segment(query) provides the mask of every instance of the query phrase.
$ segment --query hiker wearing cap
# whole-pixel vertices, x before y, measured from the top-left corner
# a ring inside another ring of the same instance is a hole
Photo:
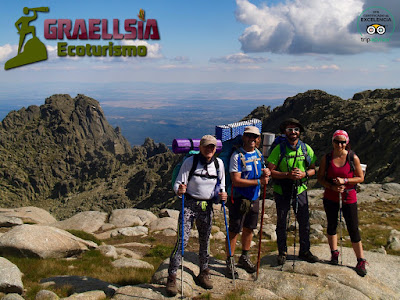
[[[210,289],[213,287],[208,266],[209,256],[209,238],[211,231],[213,211],[212,208],[213,200],[217,198],[222,201],[226,201],[227,197],[225,190],[225,180],[224,165],[221,159],[214,157],[216,151],[217,141],[215,137],[210,135],[204,135],[200,142],[200,153],[187,158],[183,163],[180,169],[174,185],[174,191],[180,197],[185,194],[184,211],[184,230],[183,234],[184,238],[184,249],[188,242],[193,222],[196,220],[196,224],[199,234],[199,255],[200,273],[197,278],[198,283],[205,289]],[[180,215],[178,225],[178,235],[177,242],[170,258],[167,283],[166,287],[168,295],[173,296],[177,294],[176,277],[177,270],[180,264],[182,243],[181,236],[181,225],[182,215]]]
[[[258,128],[254,126],[249,126],[245,128],[242,138],[243,142],[243,146],[231,155],[229,170],[232,182],[233,192],[232,199],[228,201],[229,213],[229,236],[232,256],[234,255],[236,242],[240,232],[242,232],[242,253],[239,259],[238,265],[243,268],[249,273],[256,273],[256,266],[252,263],[248,254],[253,236],[253,230],[257,228],[259,209],[259,199],[261,186],[267,185],[270,173],[264,164],[264,159],[261,153],[255,146],[260,143],[260,132]],[[232,272],[237,279],[238,275],[233,269],[234,267],[231,263],[230,256],[226,260],[228,271],[228,276],[232,276]],[[226,244],[226,253],[228,253],[228,241]]]
[[[358,225],[357,199],[356,184],[364,182],[364,175],[361,166],[359,157],[354,152],[350,150],[349,141],[349,137],[346,131],[342,130],[336,130],[332,137],[332,142],[333,150],[322,157],[318,173],[318,182],[325,187],[323,201],[324,207],[327,217],[327,233],[328,241],[331,252],[331,257],[330,264],[338,265],[339,252],[337,246],[338,237],[336,231],[338,223],[338,214],[341,206],[341,208],[350,237],[353,249],[357,258],[356,272],[361,276],[365,276],[367,272],[365,268],[366,262],[363,251]],[[342,207],[340,204],[340,199],[342,202]]]
[[[289,118],[280,124],[280,132],[286,136],[272,151],[268,158],[268,166],[271,171],[271,175],[274,180],[274,185],[273,187],[277,213],[277,226],[276,230],[278,250],[277,263],[282,266],[285,262],[287,257],[287,216],[290,209],[290,204],[292,204],[295,215],[299,225],[299,237],[300,241],[299,258],[312,263],[318,262],[318,258],[310,252],[310,243],[309,234],[310,230],[308,201],[307,190],[307,182],[308,178],[315,175],[315,163],[316,159],[314,152],[310,146],[302,142],[299,138],[304,129],[303,125],[297,120],[293,118]]]

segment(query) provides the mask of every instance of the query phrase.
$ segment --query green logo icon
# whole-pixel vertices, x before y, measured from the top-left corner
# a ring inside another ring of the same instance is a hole
[[[6,62],[4,68],[6,70],[29,64],[45,60],[47,60],[47,51],[46,47],[39,39],[36,35],[36,28],[28,24],[38,18],[37,12],[48,12],[50,8],[46,7],[41,7],[33,8],[23,7],[23,13],[27,16],[23,16],[16,21],[15,25],[17,29],[20,36],[18,50],[18,54]],[[29,33],[33,36],[24,44],[25,39]],[[29,16],[29,12],[33,12],[33,16]]]

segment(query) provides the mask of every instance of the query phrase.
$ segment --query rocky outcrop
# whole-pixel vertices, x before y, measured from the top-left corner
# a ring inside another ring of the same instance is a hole
[[[400,178],[400,158],[396,150],[400,145],[400,139],[394,139],[392,133],[400,130],[400,89],[367,91],[355,94],[352,99],[346,100],[319,90],[312,90],[287,98],[282,105],[275,108],[271,111],[262,106],[253,111],[246,119],[256,116],[263,120],[263,132],[279,133],[279,126],[282,121],[290,117],[298,119],[306,128],[306,132],[301,138],[311,145],[319,159],[332,148],[331,138],[335,129],[344,129],[349,133],[351,146],[360,158],[362,163],[367,164],[366,182],[398,182]]]
[[[98,101],[83,95],[78,95],[74,98],[58,94],[47,98],[42,106],[33,106],[10,112],[0,124],[0,178],[2,207],[16,207],[32,205],[50,210],[57,218],[64,219],[81,211],[100,210],[109,212],[114,208],[163,206],[167,203],[172,203],[173,193],[170,189],[166,189],[174,164],[180,158],[172,154],[166,146],[147,138],[143,146],[131,148],[127,140],[123,137],[119,128],[111,128]]]
[[[50,258],[62,258],[72,256],[81,253],[97,246],[95,243],[81,239],[63,230],[54,227],[38,225],[22,225],[14,228],[0,237],[0,255],[9,254],[29,257]]]
[[[36,207],[28,206],[30,207],[24,207],[16,208],[12,209],[0,208],[0,216],[16,218],[20,219],[22,222],[47,225],[56,222],[56,219],[47,211],[43,209]]]
[[[104,212],[94,211],[88,211],[82,212],[77,214],[70,218],[53,224],[55,227],[66,230],[81,230],[86,232],[91,233],[98,231],[105,223],[108,217],[108,214]]]
[[[0,292],[7,293],[14,293],[23,294],[24,288],[22,281],[22,274],[16,265],[15,265],[6,259],[0,256]]]

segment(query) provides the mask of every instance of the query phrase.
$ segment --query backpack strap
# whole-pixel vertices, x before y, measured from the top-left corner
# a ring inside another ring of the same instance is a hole
[[[283,159],[286,155],[286,143],[287,142],[283,141],[279,143],[280,151],[280,156],[276,167],[277,167],[278,170],[279,168],[279,166]]]
[[[347,156],[347,158],[346,158],[349,163],[350,167],[350,169],[353,173],[355,169],[354,159],[354,155],[355,155],[354,151],[350,150],[349,149]]]
[[[217,173],[217,175],[207,175],[209,174],[204,175],[200,175],[194,174],[195,171],[198,163],[199,161],[199,154],[197,154],[193,156],[193,164],[191,169],[189,173],[188,182],[189,182],[192,177],[195,176],[203,177],[213,179],[217,179],[217,183],[219,179],[218,174],[219,176],[219,163],[215,157],[214,162],[214,163]]]
[[[194,156],[193,154],[193,162],[192,167],[189,173],[188,180],[189,181],[185,184],[189,184],[188,183],[193,176],[196,169],[197,165],[199,161],[199,154],[195,154]]]
[[[305,158],[306,165],[307,169],[311,164],[311,158],[308,154],[306,144],[300,140],[299,139],[300,146],[302,150],[303,154]]]

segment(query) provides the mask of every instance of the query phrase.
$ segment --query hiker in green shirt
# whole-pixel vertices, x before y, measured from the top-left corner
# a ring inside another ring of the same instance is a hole
[[[287,216],[290,209],[290,204],[292,204],[296,218],[299,224],[299,231],[300,243],[299,258],[312,263],[317,262],[319,259],[310,252],[310,245],[309,234],[310,230],[308,201],[307,192],[307,178],[315,175],[315,164],[316,158],[311,147],[302,142],[299,138],[301,132],[304,132],[304,128],[297,119],[290,118],[280,124],[280,132],[286,136],[280,138],[281,140],[272,151],[268,159],[268,167],[271,171],[271,175],[274,180],[274,196],[276,204],[277,216],[277,229],[276,227],[278,249],[279,253],[277,259],[278,265],[283,265],[287,257],[287,245],[286,241],[287,237]]]

